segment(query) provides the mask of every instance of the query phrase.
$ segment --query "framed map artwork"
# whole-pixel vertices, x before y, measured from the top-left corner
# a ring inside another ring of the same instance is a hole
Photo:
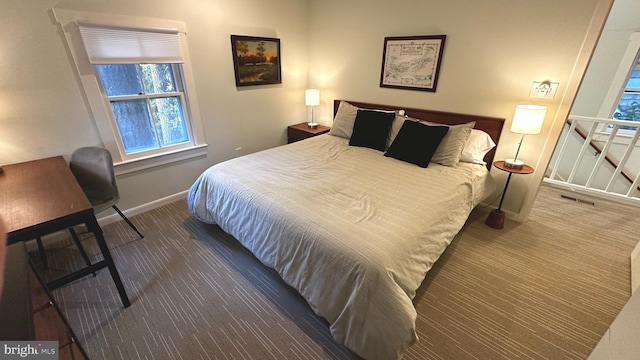
[[[428,36],[392,37],[385,37],[384,44],[380,87],[396,88],[423,91],[435,92],[442,58],[446,35]]]

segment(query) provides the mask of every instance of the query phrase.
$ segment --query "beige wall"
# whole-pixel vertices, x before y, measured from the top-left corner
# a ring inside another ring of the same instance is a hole
[[[286,143],[285,129],[287,125],[306,120],[303,91],[307,82],[307,2],[302,0],[271,0],[267,1],[245,0],[107,0],[96,1],[76,0],[3,0],[0,5],[0,165],[62,154],[68,156],[76,147],[102,144],[91,116],[63,38],[50,11],[53,7],[91,12],[110,13],[184,21],[188,29],[188,39],[199,104],[209,149],[207,157],[180,162],[118,177],[122,209],[128,209],[186,190],[206,167],[236,155],[235,148],[240,147],[247,153]],[[282,40],[283,84],[244,88],[235,88],[229,34],[277,37]]]
[[[209,156],[124,175],[119,178],[124,210],[186,190],[201,171],[210,165],[234,156],[237,146],[247,153],[285,143],[285,126],[307,120],[302,91],[307,85],[321,88],[323,104],[317,113],[320,123],[330,123],[330,103],[335,97],[503,117],[508,119],[497,157],[502,158],[514,155],[519,137],[507,131],[516,104],[533,102],[527,97],[532,81],[549,79],[560,83],[559,94],[553,101],[545,102],[549,109],[542,135],[526,137],[521,153],[524,160],[535,166],[547,161],[539,150],[555,144],[553,129],[556,114],[562,111],[562,95],[566,90],[571,96],[570,79],[594,10],[598,4],[612,0],[528,1],[496,0],[475,1],[465,0],[438,1],[336,0],[184,0],[179,2],[166,0],[41,0],[37,1],[5,0],[0,6],[0,163],[10,163],[61,154],[68,156],[76,147],[100,144],[101,140],[89,112],[62,37],[50,13],[52,7],[85,11],[113,13],[184,21],[188,28],[188,38],[200,107],[209,149]],[[447,39],[437,93],[379,88],[379,80],[384,36],[447,34]],[[283,84],[238,90],[234,85],[229,38],[231,33],[281,38],[282,44]],[[535,195],[540,180],[533,176],[520,176],[513,179],[504,208],[516,212]],[[497,171],[495,175],[500,187],[506,175]]]
[[[325,0],[310,2],[310,85],[321,88],[324,105],[321,122],[330,123],[330,103],[333,98],[340,98],[430,108],[440,110],[503,117],[507,119],[496,159],[514,156],[520,136],[509,132],[512,116],[516,105],[526,103],[546,105],[548,110],[542,134],[526,137],[520,154],[522,159],[537,168],[537,173],[543,174],[550,155],[542,150],[554,145],[559,132],[552,134],[556,116],[569,110],[560,106],[565,92],[576,91],[569,87],[577,60],[594,11],[599,2],[595,0],[558,1],[554,0],[528,1],[487,0],[483,1],[453,0],[447,2],[415,0],[390,1],[382,0]],[[384,36],[443,34],[447,35],[438,85],[436,93],[380,88],[379,83]],[[518,213],[522,205],[530,206],[541,180],[541,176],[514,176],[503,208]],[[528,98],[532,82],[548,80],[560,83],[557,96],[551,102]],[[507,175],[495,168],[493,172],[501,189]],[[550,135],[556,137],[548,144],[547,139]]]
[[[609,90],[611,81],[614,78],[627,49],[631,34],[640,30],[640,25],[637,21],[640,17],[640,1],[634,0],[616,0],[594,51],[593,57],[588,67],[572,108],[571,115],[598,117],[603,103]],[[640,143],[632,153],[624,169],[627,175],[634,179],[640,171]],[[614,161],[619,162],[627,148],[629,139],[618,138],[611,146],[608,154]],[[586,178],[593,169],[585,164],[579,168],[579,176]],[[573,166],[573,162],[568,162],[559,170],[569,174]],[[579,146],[583,143],[575,141],[577,148],[567,149],[576,157],[579,152]],[[594,186],[603,189],[608,182],[610,175]],[[600,140],[600,147],[603,148],[608,137],[602,136],[597,136]],[[631,184],[624,180],[620,186],[626,192]],[[605,163],[602,170],[604,172],[612,173],[612,167]],[[571,155],[566,155],[571,159]]]
[[[629,38],[634,31],[640,31],[640,24],[637,20],[640,16],[640,2],[636,0],[615,0],[615,1],[596,47],[580,88],[576,96],[574,105],[571,110],[571,115],[597,117],[603,102],[609,90],[611,80],[615,75],[629,43]]]

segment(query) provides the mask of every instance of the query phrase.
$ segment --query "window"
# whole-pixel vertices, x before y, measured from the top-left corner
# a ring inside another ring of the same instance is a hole
[[[175,78],[180,69],[178,64],[125,64],[121,65],[96,65],[96,69],[99,75],[106,98],[109,102],[122,147],[127,155],[166,148],[191,142],[188,127],[188,122],[184,112],[184,94],[181,90],[182,84],[180,77]]]
[[[627,81],[612,117],[618,120],[627,120],[640,122],[640,62],[636,61],[636,62]],[[637,130],[637,127],[625,126],[621,126],[620,129],[629,130]],[[608,125],[611,129],[614,126]]]
[[[622,59],[617,72],[613,79],[600,111],[597,117],[640,122],[640,31],[631,35],[627,49]],[[633,136],[638,128],[637,126],[620,126],[616,135],[627,136]],[[610,133],[614,127],[613,124],[608,124],[599,130],[604,133]]]
[[[117,173],[125,173],[187,158],[206,154],[206,145],[197,104],[186,39],[186,27],[183,22],[80,12],[63,9],[54,9],[54,13],[64,32],[71,52],[93,117],[105,147],[111,151]]]

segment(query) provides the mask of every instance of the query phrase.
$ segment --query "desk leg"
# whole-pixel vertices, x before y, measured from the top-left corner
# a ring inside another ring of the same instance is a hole
[[[116,268],[105,240],[103,236],[102,230],[94,216],[92,219],[86,223],[88,230],[94,234],[105,261],[121,298],[124,307],[126,308],[130,306],[130,302],[120,277]]]
[[[504,227],[505,213],[501,209],[505,196],[512,174],[513,173],[509,173],[499,204],[498,208],[491,211],[485,222],[485,224],[492,228],[497,229],[501,229]]]

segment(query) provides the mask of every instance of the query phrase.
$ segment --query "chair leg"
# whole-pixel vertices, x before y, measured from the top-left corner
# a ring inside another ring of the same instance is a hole
[[[48,263],[46,254],[43,246],[42,239],[39,237],[36,238],[39,253],[44,268],[47,269],[48,267]]]
[[[81,254],[87,266],[91,266],[92,264],[90,260],[75,231],[71,226],[69,230],[75,243]],[[94,277],[96,276],[96,272],[93,272]]]
[[[131,221],[116,207],[118,206],[112,205],[113,208],[125,221],[140,237],[140,238],[144,238],[144,237],[141,233]]]

